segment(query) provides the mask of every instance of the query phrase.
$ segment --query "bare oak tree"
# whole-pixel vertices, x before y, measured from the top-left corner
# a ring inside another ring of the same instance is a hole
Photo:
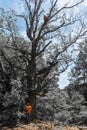
[[[24,4],[26,9],[25,14],[16,14],[16,16],[22,18],[25,22],[26,29],[26,33],[28,38],[28,41],[22,41],[24,40],[19,38],[15,35],[14,31],[10,31],[14,28],[9,27],[11,30],[9,30],[11,39],[10,42],[14,43],[14,45],[4,45],[4,48],[7,48],[16,52],[18,52],[18,54],[16,58],[20,64],[16,65],[16,60],[14,60],[15,64],[11,60],[10,61],[6,61],[12,64],[10,65],[14,65],[13,69],[14,67],[17,71],[17,69],[22,70],[24,74],[23,78],[26,79],[29,96],[29,100],[30,102],[33,106],[34,109],[35,105],[35,101],[36,95],[40,95],[41,93],[45,93],[48,88],[48,84],[52,83],[55,79],[57,75],[65,71],[67,68],[69,64],[68,64],[71,60],[68,53],[68,50],[73,44],[78,42],[79,38],[80,38],[86,35],[87,31],[85,24],[85,20],[84,19],[80,17],[80,13],[78,16],[73,14],[74,8],[80,5],[80,4],[85,1],[83,0],[73,3],[71,6],[69,1],[64,4],[65,5],[59,6],[59,1],[57,0],[53,0],[55,1],[49,0],[49,2],[48,2],[44,0],[24,0]],[[22,47],[19,46],[18,43],[23,43]],[[7,60],[9,58],[5,56]],[[50,5],[45,5],[48,3]],[[71,11],[70,13],[68,12]],[[18,55],[18,60],[17,58]],[[40,62],[41,59],[41,64]]]

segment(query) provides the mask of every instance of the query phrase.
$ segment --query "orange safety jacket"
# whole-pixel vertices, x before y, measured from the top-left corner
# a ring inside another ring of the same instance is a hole
[[[28,106],[26,106],[26,112],[30,114],[32,113],[32,106],[30,105]]]
[[[44,20],[47,21],[48,20],[48,16],[45,16],[44,14]]]

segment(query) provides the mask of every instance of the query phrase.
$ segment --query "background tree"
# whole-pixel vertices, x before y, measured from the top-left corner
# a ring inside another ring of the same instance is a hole
[[[78,85],[82,84],[86,84],[87,82],[87,52],[86,54],[87,50],[87,43],[85,39],[82,43],[81,41],[81,44],[79,46],[79,52],[75,61],[74,60],[75,65],[72,69],[70,75],[70,83],[75,85],[79,84]]]

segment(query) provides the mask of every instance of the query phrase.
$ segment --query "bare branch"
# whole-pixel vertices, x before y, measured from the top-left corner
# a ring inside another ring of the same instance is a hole
[[[82,3],[84,0],[80,0],[82,1],[76,3],[76,4],[71,5],[73,6],[67,6],[68,2],[61,8],[55,12],[51,17],[50,15],[50,19],[51,19],[62,11],[62,10],[67,9],[73,8],[78,5]],[[54,5],[54,7],[55,7],[55,6]]]
[[[37,53],[37,56],[41,54],[41,53],[45,51],[45,50],[52,42],[51,40],[39,53]]]
[[[62,26],[66,23],[64,21],[60,26],[56,27],[46,31],[46,32],[43,33],[41,37],[42,37],[47,34],[51,32],[51,33],[56,31],[60,29],[62,27],[64,27]]]
[[[24,19],[26,23],[27,29],[29,29],[29,24],[27,18],[23,15],[17,15],[15,16],[20,17]]]
[[[25,2],[27,6],[29,13],[29,17],[31,20],[32,16],[32,12],[31,7],[27,1],[28,0],[25,0]]]
[[[43,78],[47,77],[47,76],[52,68],[58,64],[58,61],[54,62],[54,61],[50,63],[49,66],[45,67],[36,74],[39,75],[44,74]]]
[[[87,30],[82,33],[82,28],[81,28],[77,36],[71,41],[70,42],[69,40],[70,44],[66,45],[63,49],[62,51],[58,52],[54,59],[55,62],[55,58],[56,60],[58,56],[64,52],[72,45],[75,43],[76,43],[76,42],[80,37],[84,36],[87,32]]]

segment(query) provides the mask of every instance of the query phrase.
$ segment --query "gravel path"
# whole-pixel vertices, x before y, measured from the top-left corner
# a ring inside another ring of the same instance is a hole
[[[4,127],[0,130],[87,130],[87,127],[83,127],[79,126],[80,127],[73,127],[67,126],[65,127],[61,126],[57,126],[53,127],[55,126],[49,122],[41,122],[39,123],[32,123],[25,125],[22,124],[14,128],[10,128]]]

